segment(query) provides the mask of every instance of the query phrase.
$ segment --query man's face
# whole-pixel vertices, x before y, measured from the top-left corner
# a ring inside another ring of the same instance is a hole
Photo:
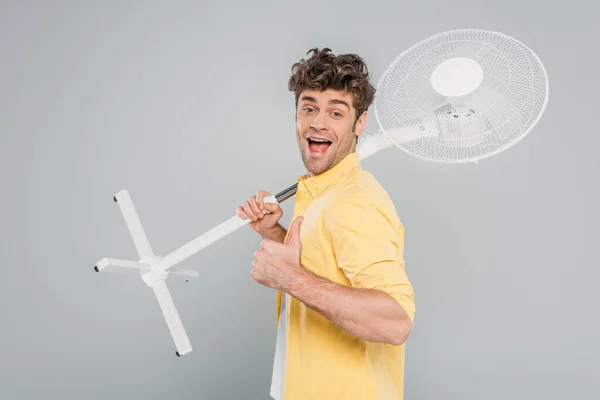
[[[296,113],[296,127],[297,139],[301,155],[309,176],[320,174],[334,166],[346,156],[355,150],[356,138],[362,133],[366,120],[366,111],[356,122],[356,111],[353,107],[352,95],[342,91],[327,90],[322,92],[318,91],[307,90],[302,92],[299,98]]]

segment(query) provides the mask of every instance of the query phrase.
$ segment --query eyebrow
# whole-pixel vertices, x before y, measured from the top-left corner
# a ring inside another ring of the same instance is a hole
[[[346,101],[338,99],[333,99],[329,101],[328,104],[338,104],[345,105],[349,110],[350,108],[350,107],[348,103]],[[305,95],[299,100],[302,101],[307,101],[315,103],[317,102],[315,98],[314,97]]]

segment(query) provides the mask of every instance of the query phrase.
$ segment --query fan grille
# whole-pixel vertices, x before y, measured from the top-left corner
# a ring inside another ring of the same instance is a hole
[[[501,33],[477,30],[458,30],[438,34],[419,43],[399,55],[383,74],[378,84],[375,102],[375,114],[382,132],[395,145],[411,154],[423,159],[446,162],[474,162],[504,150],[523,138],[535,126],[546,106],[548,95],[548,80],[545,69],[536,55],[526,46],[515,39]],[[483,70],[483,80],[478,88],[466,96],[455,98],[447,98],[439,94],[432,86],[430,76],[439,64],[453,57],[465,57],[477,61]]]

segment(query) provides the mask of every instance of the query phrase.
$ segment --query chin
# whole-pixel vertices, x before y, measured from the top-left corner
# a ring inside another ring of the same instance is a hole
[[[307,170],[310,174],[315,175],[321,174],[330,168],[332,163],[331,162],[330,157],[322,157],[324,158],[319,157],[317,158],[313,157],[309,154],[305,154],[304,159],[304,163]]]
[[[316,166],[312,166],[306,169],[310,176],[318,175],[328,170],[329,168],[329,166],[322,166],[314,167]]]

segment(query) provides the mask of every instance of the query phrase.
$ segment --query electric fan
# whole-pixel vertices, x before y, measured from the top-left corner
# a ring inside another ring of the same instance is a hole
[[[403,52],[389,65],[378,82],[374,104],[379,131],[362,135],[357,145],[357,151],[361,160],[371,156],[386,148],[397,147],[418,158],[429,161],[452,163],[477,162],[507,149],[525,137],[537,123],[545,110],[549,94],[548,78],[543,65],[534,52],[521,42],[505,34],[482,30],[454,30],[435,35],[420,42]],[[156,256],[152,250],[128,192],[123,190],[114,196],[114,201],[118,203],[140,258],[136,262],[105,257],[94,266],[95,271],[134,271],[140,273],[144,282],[153,289],[176,348],[176,355],[181,356],[193,350],[166,284],[166,280],[171,274],[191,280],[199,276],[197,271],[180,269],[174,266],[250,222],[234,216],[164,257]],[[295,194],[297,188],[295,184],[269,198],[264,201],[282,202]]]

